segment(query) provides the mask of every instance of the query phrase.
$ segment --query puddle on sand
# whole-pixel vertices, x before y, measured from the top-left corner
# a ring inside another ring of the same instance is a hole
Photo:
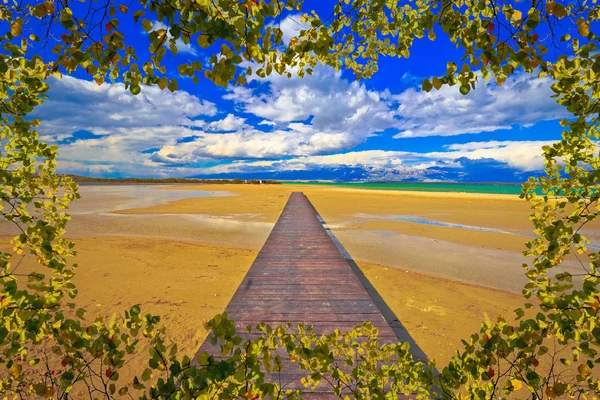
[[[219,217],[203,214],[128,214],[101,213],[97,214],[84,214],[75,216],[70,223],[68,229],[68,236],[75,238],[83,237],[118,236],[148,238],[161,238],[169,240],[204,243],[237,247],[260,249],[272,228],[273,224],[268,222],[251,222]]]
[[[523,263],[528,261],[522,253],[498,249],[480,247],[475,244],[462,244],[449,241],[425,237],[407,235],[392,231],[380,230],[348,229],[335,232],[336,236],[356,261],[360,263],[369,263],[392,267],[407,271],[416,271],[435,276],[512,292],[520,293],[524,285],[529,282],[522,267]],[[567,271],[574,275],[581,273],[582,267],[577,261],[567,260],[555,271],[560,272]],[[574,277],[574,283],[581,282],[581,277]]]
[[[74,215],[68,226],[68,235],[73,238],[84,237],[110,236],[149,237],[202,242],[239,247],[260,248],[274,224],[261,221],[260,214],[237,214],[217,216],[206,214],[181,214],[167,213],[145,214],[118,214],[113,211],[135,208],[148,207],[182,199],[228,196],[238,195],[224,191],[173,189],[158,185],[83,185],[79,187],[82,198],[73,202],[69,214]],[[13,235],[19,233],[15,226],[5,221],[0,221],[0,235]]]
[[[176,221],[193,223],[208,229],[214,229],[220,231],[236,231],[259,232],[270,232],[274,224],[270,222],[255,221],[251,221],[244,219],[248,215],[252,216],[256,214],[247,214],[220,216],[216,216],[208,214],[183,214],[179,213],[173,214],[169,213],[153,214],[124,214],[106,213],[101,216],[117,218],[123,218],[127,220],[155,220],[159,223],[166,219]]]
[[[81,199],[72,203],[70,214],[97,214],[135,208],[144,208],[182,199],[195,198],[237,196],[236,194],[225,191],[191,190],[181,189],[169,189],[164,186],[157,185],[83,185],[80,188]]]
[[[379,215],[358,213],[360,214],[354,214],[354,216],[361,219],[352,222],[363,222],[366,220],[380,219],[421,224],[426,225],[459,229],[464,229],[476,231],[497,233],[529,237],[536,237],[535,235],[509,231],[493,228],[484,227],[452,223],[429,219],[413,215]],[[587,247],[593,250],[600,250],[600,244],[590,243]]]
[[[469,225],[457,224],[434,220],[412,215],[384,215],[364,214],[354,214],[355,217],[366,219],[380,219],[414,223],[434,226],[455,228],[497,233],[510,234],[514,234],[524,236],[531,236],[529,235],[521,234],[493,228],[482,227]]]

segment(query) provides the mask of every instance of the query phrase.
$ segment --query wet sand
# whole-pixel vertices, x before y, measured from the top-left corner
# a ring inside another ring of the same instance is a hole
[[[500,313],[508,317],[521,302],[520,289],[525,281],[521,267],[524,244],[531,231],[528,219],[528,204],[515,196],[388,192],[301,185],[178,185],[138,189],[134,188],[81,186],[82,200],[76,202],[67,235],[76,241],[79,252],[76,282],[80,290],[78,301],[101,315],[119,313],[136,303],[141,304],[145,312],[162,315],[171,335],[183,352],[193,353],[205,337],[204,322],[223,310],[267,237],[292,191],[303,191],[308,197],[425,353],[443,365],[460,345],[460,339],[476,331],[485,313],[493,318]],[[410,216],[507,232],[482,231],[396,220],[388,216]],[[11,233],[10,228],[0,223],[0,235]]]

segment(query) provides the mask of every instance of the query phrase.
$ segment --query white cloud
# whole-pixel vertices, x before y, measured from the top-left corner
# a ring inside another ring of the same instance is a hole
[[[497,161],[504,162],[510,166],[523,171],[533,171],[543,169],[544,166],[542,154],[542,146],[552,144],[554,141],[489,141],[487,142],[473,142],[462,144],[452,144],[444,147],[449,151],[427,153],[427,157],[443,159],[454,159],[465,157],[475,160],[484,159],[493,159]]]
[[[158,152],[156,157],[172,163],[193,163],[198,158],[213,158],[218,159],[229,158],[233,159],[240,158],[275,158],[286,156],[306,155],[337,151],[342,148],[351,147],[350,137],[342,133],[336,134],[316,132],[309,126],[299,123],[289,125],[287,129],[278,129],[271,132],[266,132],[255,129],[250,129],[237,132],[213,133],[194,131],[193,134],[198,137],[191,141],[165,146]]]
[[[35,110],[33,116],[42,120],[39,130],[43,138],[52,142],[62,142],[59,150],[61,171],[76,171],[94,174],[127,173],[131,175],[167,175],[171,172],[164,170],[163,165],[152,161],[150,155],[142,152],[151,149],[159,149],[163,146],[176,143],[178,139],[194,135],[195,131],[186,127],[205,123],[192,119],[201,116],[214,116],[217,111],[215,104],[200,99],[184,91],[173,92],[161,91],[156,87],[144,87],[139,95],[135,96],[125,89],[123,84],[103,84],[99,86],[92,82],[66,76],[59,80],[52,77],[50,84],[49,99]],[[76,133],[80,131],[93,132],[92,136],[79,141]]]
[[[267,120],[272,125],[286,125],[296,131],[303,132],[306,137],[298,142],[296,151],[288,147],[282,155],[304,155],[351,149],[368,138],[388,129],[400,131],[395,138],[426,136],[444,136],[495,131],[502,129],[510,129],[515,126],[528,127],[539,121],[556,119],[566,116],[565,112],[550,96],[549,81],[521,74],[509,78],[503,86],[480,82],[476,90],[465,96],[460,94],[457,87],[447,87],[429,93],[411,88],[399,94],[392,94],[388,90],[380,91],[370,90],[362,83],[347,81],[331,69],[321,67],[315,69],[313,76],[307,76],[303,79],[291,79],[273,74],[253,87],[235,88],[223,98],[236,102],[239,110]],[[307,148],[304,144],[309,141],[316,145]]]
[[[344,80],[339,73],[327,68],[316,68],[312,76],[307,76],[303,79],[291,79],[274,74],[260,84],[256,89],[235,87],[223,98],[235,102],[241,111],[266,119],[259,124],[279,125],[288,127],[272,133],[280,136],[289,146],[284,146],[286,155],[320,154],[326,152],[348,149],[362,142],[369,137],[390,127],[394,127],[397,122],[394,111],[384,93],[368,90],[364,84]],[[255,157],[268,157],[257,153]]]
[[[213,103],[203,100],[184,91],[170,92],[166,90],[162,91],[157,87],[143,87],[141,92],[137,97],[125,89],[123,84],[112,84],[104,83],[99,86],[94,82],[65,76],[61,79],[51,78],[49,95],[50,99],[36,109],[33,116],[42,120],[41,133],[59,140],[66,138],[78,130],[85,130],[104,135],[114,135],[117,128],[147,128],[167,125],[194,125],[192,118],[200,116],[213,116],[218,111]],[[154,136],[153,130],[147,130],[145,135]]]
[[[319,67],[314,70],[313,75],[308,75],[301,79],[296,78],[292,79],[274,73],[268,79],[268,91],[254,92],[252,96],[247,90],[243,92],[239,91],[233,96],[224,97],[233,100],[243,107],[245,112],[274,121],[281,122],[303,121],[313,116],[312,125],[319,130],[326,129],[338,131],[347,131],[356,127],[357,123],[366,124],[365,128],[374,132],[394,125],[394,111],[381,93],[376,91],[368,90],[364,84],[355,81],[351,83],[341,78],[341,74],[336,72],[329,68]]]
[[[367,151],[362,151],[320,156],[304,156],[281,160],[239,160],[235,162],[197,170],[198,174],[240,173],[258,171],[270,171],[274,172],[285,171],[304,171],[322,168],[356,167],[383,170],[391,169],[406,172],[414,168],[412,165],[404,166],[405,161],[413,161],[420,157],[418,154],[406,152],[387,151],[377,150],[371,150]]]
[[[207,130],[212,131],[235,131],[244,128],[250,128],[246,123],[246,119],[238,117],[230,113],[223,119],[216,121],[207,124]]]
[[[98,86],[94,83],[70,77],[51,81],[50,99],[36,110],[35,116],[43,120],[40,132],[50,141],[63,141],[60,150],[62,171],[69,169],[95,174],[156,175],[192,175],[203,172],[262,170],[303,170],[344,166],[394,172],[397,176],[423,176],[429,168],[462,168],[457,159],[466,158],[472,160],[493,159],[523,171],[533,171],[542,168],[541,146],[547,142],[529,141],[495,141],[448,145],[441,151],[425,153],[377,150],[349,151],[369,138],[387,129],[401,130],[397,137],[405,137],[473,133],[533,124],[539,120],[559,118],[561,110],[549,96],[547,82],[534,80],[521,75],[507,81],[503,88],[495,85],[481,86],[467,96],[459,95],[457,88],[445,88],[438,92],[425,93],[411,89],[398,94],[369,89],[365,83],[349,82],[331,69],[316,68],[314,75],[302,79],[289,79],[275,74],[263,81],[254,81],[248,87],[232,87],[222,99],[235,103],[217,118],[217,105],[182,90],[174,93],[144,86],[140,95],[134,97],[120,84]],[[82,130],[94,133],[83,138],[72,134]],[[221,164],[209,169],[200,166],[216,163]]]
[[[415,153],[394,151],[374,150],[360,151],[320,156],[306,156],[278,162],[277,164],[286,169],[291,169],[298,170],[326,166],[363,166],[385,168],[395,168],[403,165],[405,161],[415,157]]]
[[[306,30],[310,28],[310,24],[306,22],[301,22],[301,14],[293,14],[295,15],[290,15],[283,19],[282,19],[280,23],[273,23],[272,26],[280,28],[282,32],[282,41],[284,44],[288,44],[290,40],[294,37],[298,36],[302,30]]]
[[[355,167],[367,169],[380,178],[387,176],[393,176],[405,178],[425,178],[429,173],[428,169],[438,167],[456,169],[458,173],[463,166],[458,160],[464,158],[472,160],[492,159],[510,166],[520,171],[529,172],[543,169],[542,146],[552,142],[544,141],[490,141],[488,142],[472,142],[447,146],[448,151],[419,153],[415,152],[375,150],[358,151],[318,156],[303,156],[280,160],[264,160],[258,161],[242,160],[232,163],[198,170],[197,174],[238,173],[260,171],[278,172],[285,171],[306,171],[322,168],[332,168]]]
[[[120,128],[113,130],[111,134],[103,137],[76,141],[60,145],[59,150],[59,167],[63,172],[76,167],[77,172],[83,170],[113,172],[130,176],[161,175],[167,175],[171,173],[162,163],[153,161],[150,153],[145,152],[150,149],[159,149],[167,145],[176,143],[177,139],[192,135],[194,131],[182,127],[164,126],[165,127],[141,128]]]
[[[566,116],[565,110],[551,98],[550,81],[547,77],[540,79],[524,74],[517,74],[507,79],[503,86],[492,83],[486,84],[480,81],[475,89],[465,96],[460,94],[457,87],[444,86],[438,91],[434,89],[430,92],[412,89],[392,97],[399,103],[398,112],[401,122],[396,126],[401,130],[395,137],[444,136],[495,131],[502,129],[509,129],[514,126],[529,126],[539,121],[548,120],[555,120]]]
[[[228,93],[223,96],[223,99],[237,102],[242,104],[244,103],[248,103],[252,101],[253,93],[252,89],[242,86],[235,86],[229,89]]]

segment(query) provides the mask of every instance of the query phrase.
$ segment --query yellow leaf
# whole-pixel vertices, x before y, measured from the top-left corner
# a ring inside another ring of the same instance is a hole
[[[518,10],[513,10],[513,13],[511,19],[517,21],[522,19],[522,12]]]
[[[51,1],[46,1],[44,4],[44,8],[47,14],[53,14],[55,10],[55,7],[53,2]]]
[[[10,372],[13,377],[18,377],[20,376],[22,371],[22,367],[18,364],[12,364],[14,365],[10,368]]]
[[[522,388],[522,384],[520,380],[514,379],[512,379],[511,381],[512,387],[515,389],[513,390],[518,390]]]
[[[578,29],[578,33],[582,36],[587,37],[589,33],[589,24],[586,22],[581,22],[579,25]]]
[[[585,377],[589,375],[590,371],[589,372],[589,367],[585,363],[578,366],[578,371],[581,376]]]
[[[22,28],[20,24],[16,22],[11,25],[11,35],[14,37],[19,36],[22,32]]]

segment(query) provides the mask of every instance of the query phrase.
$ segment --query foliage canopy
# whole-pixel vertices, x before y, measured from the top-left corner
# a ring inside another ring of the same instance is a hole
[[[278,368],[277,347],[310,373],[304,383],[309,386],[328,380],[342,396],[368,398],[410,393],[423,397],[482,398],[511,396],[541,398],[600,393],[597,370],[600,335],[599,253],[590,249],[581,229],[598,217],[600,162],[597,148],[600,59],[596,30],[600,10],[595,2],[464,0],[420,0],[400,2],[387,0],[343,0],[332,5],[332,14],[324,15],[305,11],[301,0],[161,0],[73,2],[48,0],[27,2],[6,2],[0,5],[1,32],[0,77],[1,148],[0,190],[2,218],[20,230],[9,251],[1,251],[0,344],[1,394],[8,397],[36,396],[61,398],[85,394],[95,398],[139,395],[143,398],[212,398],[301,397],[300,392],[284,392],[278,384],[265,382],[262,372]],[[522,195],[532,206],[531,220],[537,235],[524,250],[532,261],[523,267],[529,281],[523,291],[526,301],[513,320],[483,321],[480,332],[473,334],[447,366],[424,365],[414,362],[405,344],[378,346],[375,330],[367,324],[348,333],[317,337],[308,329],[256,327],[263,335],[252,342],[242,342],[228,318],[219,315],[209,323],[215,343],[222,343],[223,360],[203,355],[196,361],[178,355],[176,345],[168,345],[157,316],[144,315],[136,305],[118,319],[89,321],[76,303],[77,289],[71,281],[76,270],[74,244],[63,238],[70,202],[78,197],[76,184],[69,178],[56,175],[57,148],[40,141],[36,129],[40,122],[26,116],[44,100],[50,75],[85,73],[99,83],[120,80],[135,95],[147,84],[174,91],[179,86],[165,66],[165,58],[177,60],[178,43],[196,43],[210,59],[206,66],[198,60],[178,65],[177,75],[210,80],[218,85],[245,84],[250,74],[262,77],[273,74],[304,76],[319,64],[352,71],[359,80],[375,74],[380,56],[408,58],[415,40],[451,40],[463,55],[461,65],[448,60],[446,74],[423,81],[422,90],[430,91],[449,84],[466,95],[484,80],[493,79],[499,84],[516,71],[550,77],[557,102],[571,114],[560,122],[564,129],[562,140],[543,149],[547,176],[525,182]],[[150,352],[148,366],[132,383],[119,380],[119,371],[141,347]],[[305,28],[285,44],[279,22],[289,13],[299,13]],[[148,48],[133,45],[126,32],[134,25],[147,32]],[[566,257],[574,254],[581,261],[581,274],[566,273],[561,267]],[[40,269],[22,274],[19,267],[24,256],[36,257]]]

